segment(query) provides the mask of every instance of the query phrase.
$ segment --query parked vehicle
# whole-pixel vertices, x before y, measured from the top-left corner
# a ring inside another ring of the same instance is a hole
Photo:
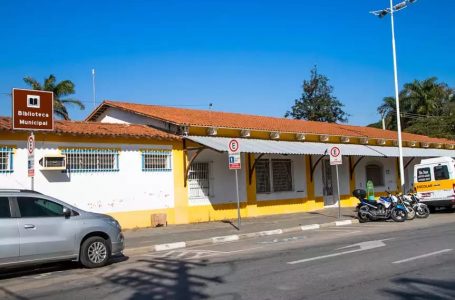
[[[417,197],[431,209],[438,207],[455,208],[455,159],[448,157],[438,157],[440,158],[423,159],[420,164],[415,165],[414,170],[414,187],[417,194]]]
[[[407,211],[407,220],[411,220],[415,219],[416,215],[416,212],[413,206],[412,200],[411,199],[407,197],[407,195],[400,194],[396,196],[401,202],[405,207]]]
[[[366,199],[366,191],[361,189],[357,189],[353,191],[353,195],[361,202],[357,205],[358,217],[360,222],[372,221],[377,220],[386,220],[390,218],[397,222],[404,222],[407,217],[407,211],[405,207],[399,200],[397,197],[390,195],[390,197],[381,197],[378,201]]]
[[[59,200],[34,191],[24,190],[0,190],[0,268],[4,267],[68,260],[78,261],[87,268],[94,268],[103,266],[107,264],[111,255],[120,254],[124,247],[124,240],[119,223],[110,216],[84,211]]]
[[[422,203],[414,193],[410,193],[408,194],[403,196],[405,200],[405,201],[410,202],[415,212],[416,217],[419,218],[426,218],[430,215],[430,211],[428,207],[425,203]]]

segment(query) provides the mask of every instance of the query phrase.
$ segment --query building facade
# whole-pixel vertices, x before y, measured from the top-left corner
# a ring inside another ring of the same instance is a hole
[[[36,190],[50,195],[86,210],[110,214],[118,220],[124,228],[149,227],[154,214],[165,214],[168,224],[180,224],[237,218],[235,172],[228,169],[228,143],[233,137],[240,142],[242,169],[238,172],[239,192],[242,217],[248,217],[309,211],[336,205],[339,194],[342,206],[354,206],[358,201],[350,195],[355,188],[365,188],[368,180],[374,182],[376,195],[399,189],[396,132],[364,127],[209,111],[105,101],[83,122],[56,121],[56,131],[36,133],[36,174],[34,184]],[[9,118],[0,118],[0,188],[30,188],[30,179],[27,174],[26,132],[12,131]],[[422,158],[440,156],[455,156],[454,141],[404,133],[406,184],[411,189],[413,167]],[[343,164],[338,167],[340,191],[336,189],[335,167],[330,165],[327,151],[333,146],[339,147],[343,155]],[[64,168],[57,170],[45,166],[42,161],[50,157],[64,157],[66,163]]]

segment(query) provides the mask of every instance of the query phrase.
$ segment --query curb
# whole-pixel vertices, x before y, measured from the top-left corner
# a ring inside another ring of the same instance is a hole
[[[303,225],[295,227],[255,232],[235,235],[220,236],[203,239],[170,243],[160,244],[144,247],[128,248],[124,250],[124,254],[132,253],[136,253],[134,254],[157,252],[176,249],[180,249],[189,247],[205,245],[210,245],[229,242],[234,242],[245,239],[277,235],[294,232],[313,230],[317,230],[321,228],[343,226],[360,223],[357,219],[352,220],[344,220],[331,222],[327,223],[317,224]]]

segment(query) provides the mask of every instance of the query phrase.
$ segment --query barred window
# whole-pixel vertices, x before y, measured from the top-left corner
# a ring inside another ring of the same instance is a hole
[[[74,172],[102,172],[117,171],[119,170],[118,157],[118,150],[108,149],[66,149],[61,152],[66,156],[67,170]]]
[[[209,163],[202,162],[198,162],[192,164],[189,171],[188,182],[189,198],[191,199],[208,197],[209,195]]]
[[[261,159],[256,162],[256,192],[261,193],[293,191],[292,174],[292,164],[291,160],[287,159]]]
[[[13,148],[7,147],[0,147],[0,173],[8,173],[13,172]]]
[[[263,159],[256,161],[256,189],[257,193],[267,193],[271,191],[270,188],[270,173],[269,160]]]
[[[142,152],[142,171],[172,171],[171,162],[171,157],[172,159],[171,151],[166,151],[154,150],[152,151],[146,151]]]
[[[292,191],[292,173],[291,160],[287,159],[273,159],[272,162],[273,185],[273,189],[275,192],[288,191]]]
[[[383,171],[382,166],[375,164],[371,164],[366,166],[366,181],[372,181],[375,187],[376,186],[384,186],[384,175]]]

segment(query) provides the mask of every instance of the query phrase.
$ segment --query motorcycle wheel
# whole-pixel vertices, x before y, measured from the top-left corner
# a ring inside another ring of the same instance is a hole
[[[416,217],[419,218],[426,218],[428,217],[430,213],[430,209],[425,205],[417,205],[419,206],[415,206],[414,209],[416,213]]]
[[[404,222],[407,218],[407,212],[399,209],[395,209],[395,207],[391,212],[391,218],[396,222]]]
[[[359,209],[358,214],[359,223],[364,223],[369,221],[369,219],[368,215],[364,213],[360,210]]]
[[[407,214],[407,220],[411,220],[415,219],[416,215],[416,211],[410,206],[406,206]]]

